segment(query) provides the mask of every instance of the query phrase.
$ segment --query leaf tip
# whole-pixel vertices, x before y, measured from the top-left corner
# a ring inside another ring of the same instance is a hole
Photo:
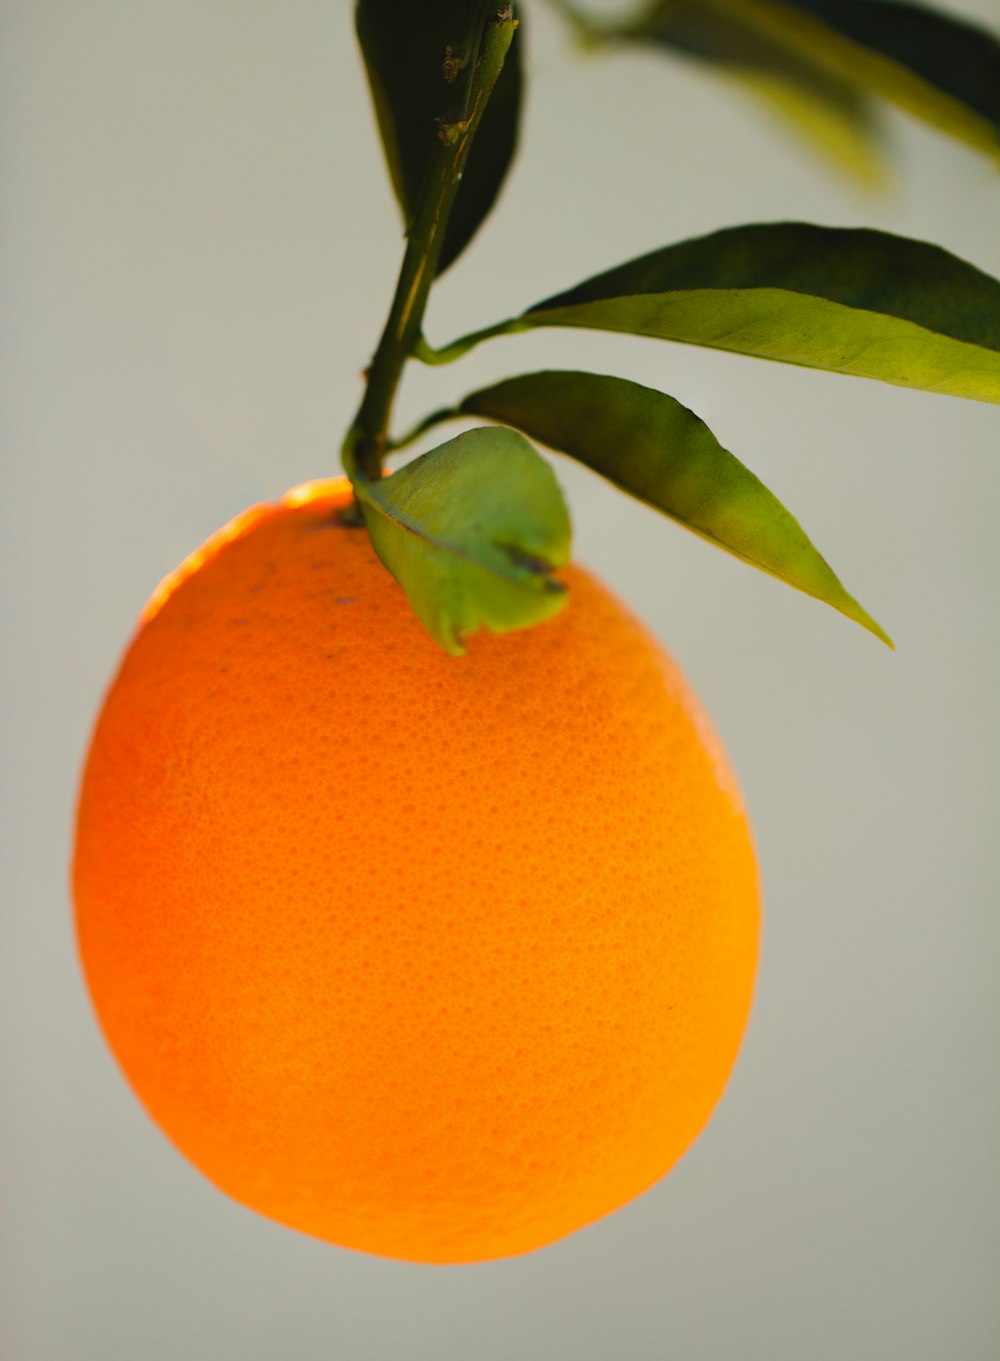
[[[838,607],[843,613],[864,628],[888,647],[890,651],[895,651],[895,645],[892,639],[884,629],[878,623],[856,600],[845,593],[845,602]]]

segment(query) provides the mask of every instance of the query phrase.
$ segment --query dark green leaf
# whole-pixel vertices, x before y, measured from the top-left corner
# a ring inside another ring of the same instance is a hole
[[[640,44],[652,44],[700,62],[731,77],[780,117],[785,126],[852,176],[869,185],[882,179],[881,160],[877,152],[878,130],[868,97],[853,81],[832,72],[804,50],[799,50],[761,29],[740,13],[729,11],[713,0],[660,0],[646,14],[619,30],[621,37]]]
[[[701,418],[669,396],[624,379],[579,372],[550,371],[519,376],[475,392],[464,400],[458,410],[505,422],[600,473],[621,488],[738,557],[835,608],[889,644],[888,637],[846,590],[792,515],[737,458],[721,446]]]
[[[659,250],[591,279],[540,304],[494,332],[552,325],[595,328],[671,339],[880,380],[904,386],[991,402],[1000,402],[1000,282],[935,246],[866,229],[830,229],[791,222],[735,227]]]
[[[569,559],[571,533],[568,512],[551,468],[521,434],[509,429],[485,427],[459,435],[376,483],[354,482],[372,541],[382,561],[402,585],[416,613],[433,637],[450,653],[463,653],[462,635],[483,626],[498,632],[525,627],[550,617],[566,603],[565,589],[551,574]]]
[[[458,110],[469,69],[456,71],[445,65],[449,51],[460,59],[478,44],[480,25],[474,21],[481,8],[467,0],[431,0],[427,3],[404,4],[397,0],[357,0],[356,23],[389,170],[406,228],[410,227],[437,137],[439,119],[451,121],[468,110]],[[519,29],[481,122],[447,228],[438,268],[441,273],[462,252],[492,208],[515,152],[522,88]]]
[[[722,8],[796,52],[817,61],[833,73],[863,85],[948,132],[995,154],[1000,154],[1000,43],[995,36],[972,24],[918,5],[882,0],[715,0]]]

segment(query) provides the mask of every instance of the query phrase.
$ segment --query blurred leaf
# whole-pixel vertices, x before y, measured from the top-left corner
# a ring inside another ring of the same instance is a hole
[[[951,134],[1000,157],[1000,43],[994,35],[970,23],[932,9],[893,0],[713,0],[724,10],[799,54],[816,61],[832,73],[864,86]]]
[[[831,229],[794,222],[734,227],[658,250],[586,281],[531,308],[520,317],[484,332],[483,336],[543,326],[585,327],[665,338],[885,381],[890,383],[989,402],[1000,402],[1000,282],[938,247],[866,229]]]
[[[462,634],[485,626],[496,633],[524,627],[549,618],[567,603],[564,588],[551,574],[569,559],[571,532],[567,509],[551,468],[521,434],[509,429],[485,427],[461,434],[377,482],[354,482],[368,529],[378,555],[403,588],[418,617],[441,646],[455,655],[463,653]]]
[[[888,637],[846,590],[795,519],[749,469],[722,446],[700,418],[670,396],[623,379],[580,372],[550,371],[519,376],[469,394],[458,410],[503,421],[598,472],[620,488],[666,514],[726,551],[839,610],[891,646]]]
[[[468,111],[459,107],[472,67],[456,68],[470,51],[477,51],[483,23],[475,21],[483,8],[466,0],[427,0],[423,3],[404,4],[397,0],[356,0],[356,24],[388,166],[406,229],[410,228],[436,141],[439,119],[453,121]],[[512,44],[499,80],[486,107],[450,218],[437,271],[442,273],[466,247],[492,208],[510,166],[515,150],[522,92],[520,33]],[[449,54],[456,64],[445,67]]]
[[[660,0],[639,19],[620,28],[620,37],[645,45],[651,43],[706,64],[735,80],[744,90],[778,116],[783,125],[845,173],[869,187],[884,179],[884,168],[878,150],[878,129],[868,97],[856,84],[815,61],[809,53],[771,36],[739,13],[730,11],[709,0]]]

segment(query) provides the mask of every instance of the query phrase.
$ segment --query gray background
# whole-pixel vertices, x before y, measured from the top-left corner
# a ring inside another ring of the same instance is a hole
[[[3,1039],[1,1353],[6,1361],[450,1358],[788,1359],[995,1357],[999,1344],[998,855],[998,410],[649,340],[553,333],[496,342],[454,369],[412,372],[399,406],[400,423],[481,381],[548,364],[600,368],[661,386],[694,407],[793,509],[847,582],[898,641],[895,656],[832,612],[720,554],[563,462],[558,466],[575,513],[577,551],[648,619],[688,671],[731,749],[755,822],[766,893],[766,931],[756,1007],[738,1070],[709,1129],[672,1175],[636,1203],[568,1240],[522,1259],[465,1269],[426,1269],[354,1255],[280,1229],[222,1198],[173,1152],[132,1099],[98,1036],[75,962],[66,884],[74,786],[94,710],[139,608],[158,579],[216,526],[248,504],[330,470],[390,293],[401,246],[345,1],[7,0],[3,15],[3,669],[0,1011]],[[427,332],[439,343],[636,252],[733,222],[791,217],[923,235],[1000,275],[999,189],[987,161],[908,119],[888,116],[898,173],[891,192],[868,199],[831,177],[732,89],[679,64],[631,54],[590,61],[572,49],[552,14],[532,4],[530,90],[521,160],[494,219],[434,296]],[[1000,24],[997,0],[964,0],[965,12]]]

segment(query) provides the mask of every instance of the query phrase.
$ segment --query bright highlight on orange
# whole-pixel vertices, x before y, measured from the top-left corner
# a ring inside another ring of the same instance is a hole
[[[473,638],[466,658],[446,657],[425,633],[361,530],[337,520],[350,490],[343,481],[309,484],[231,521],[159,588],[127,653],[94,732],[80,796],[74,878],[80,951],[89,987],[108,1042],[151,1117],[202,1173],[240,1202],[284,1224],[342,1246],[425,1263],[471,1262],[531,1251],[617,1209],[663,1176],[697,1137],[724,1088],[748,1015],[757,952],[758,904],[755,859],[735,782],[704,714],[675,665],[620,602],[578,566],[566,571],[572,603],[556,620],[523,632]]]
[[[345,499],[349,488],[348,480],[343,476],[329,479],[317,479],[303,483],[291,488],[282,496],[280,505],[293,508],[318,500],[328,500],[339,501]]]

